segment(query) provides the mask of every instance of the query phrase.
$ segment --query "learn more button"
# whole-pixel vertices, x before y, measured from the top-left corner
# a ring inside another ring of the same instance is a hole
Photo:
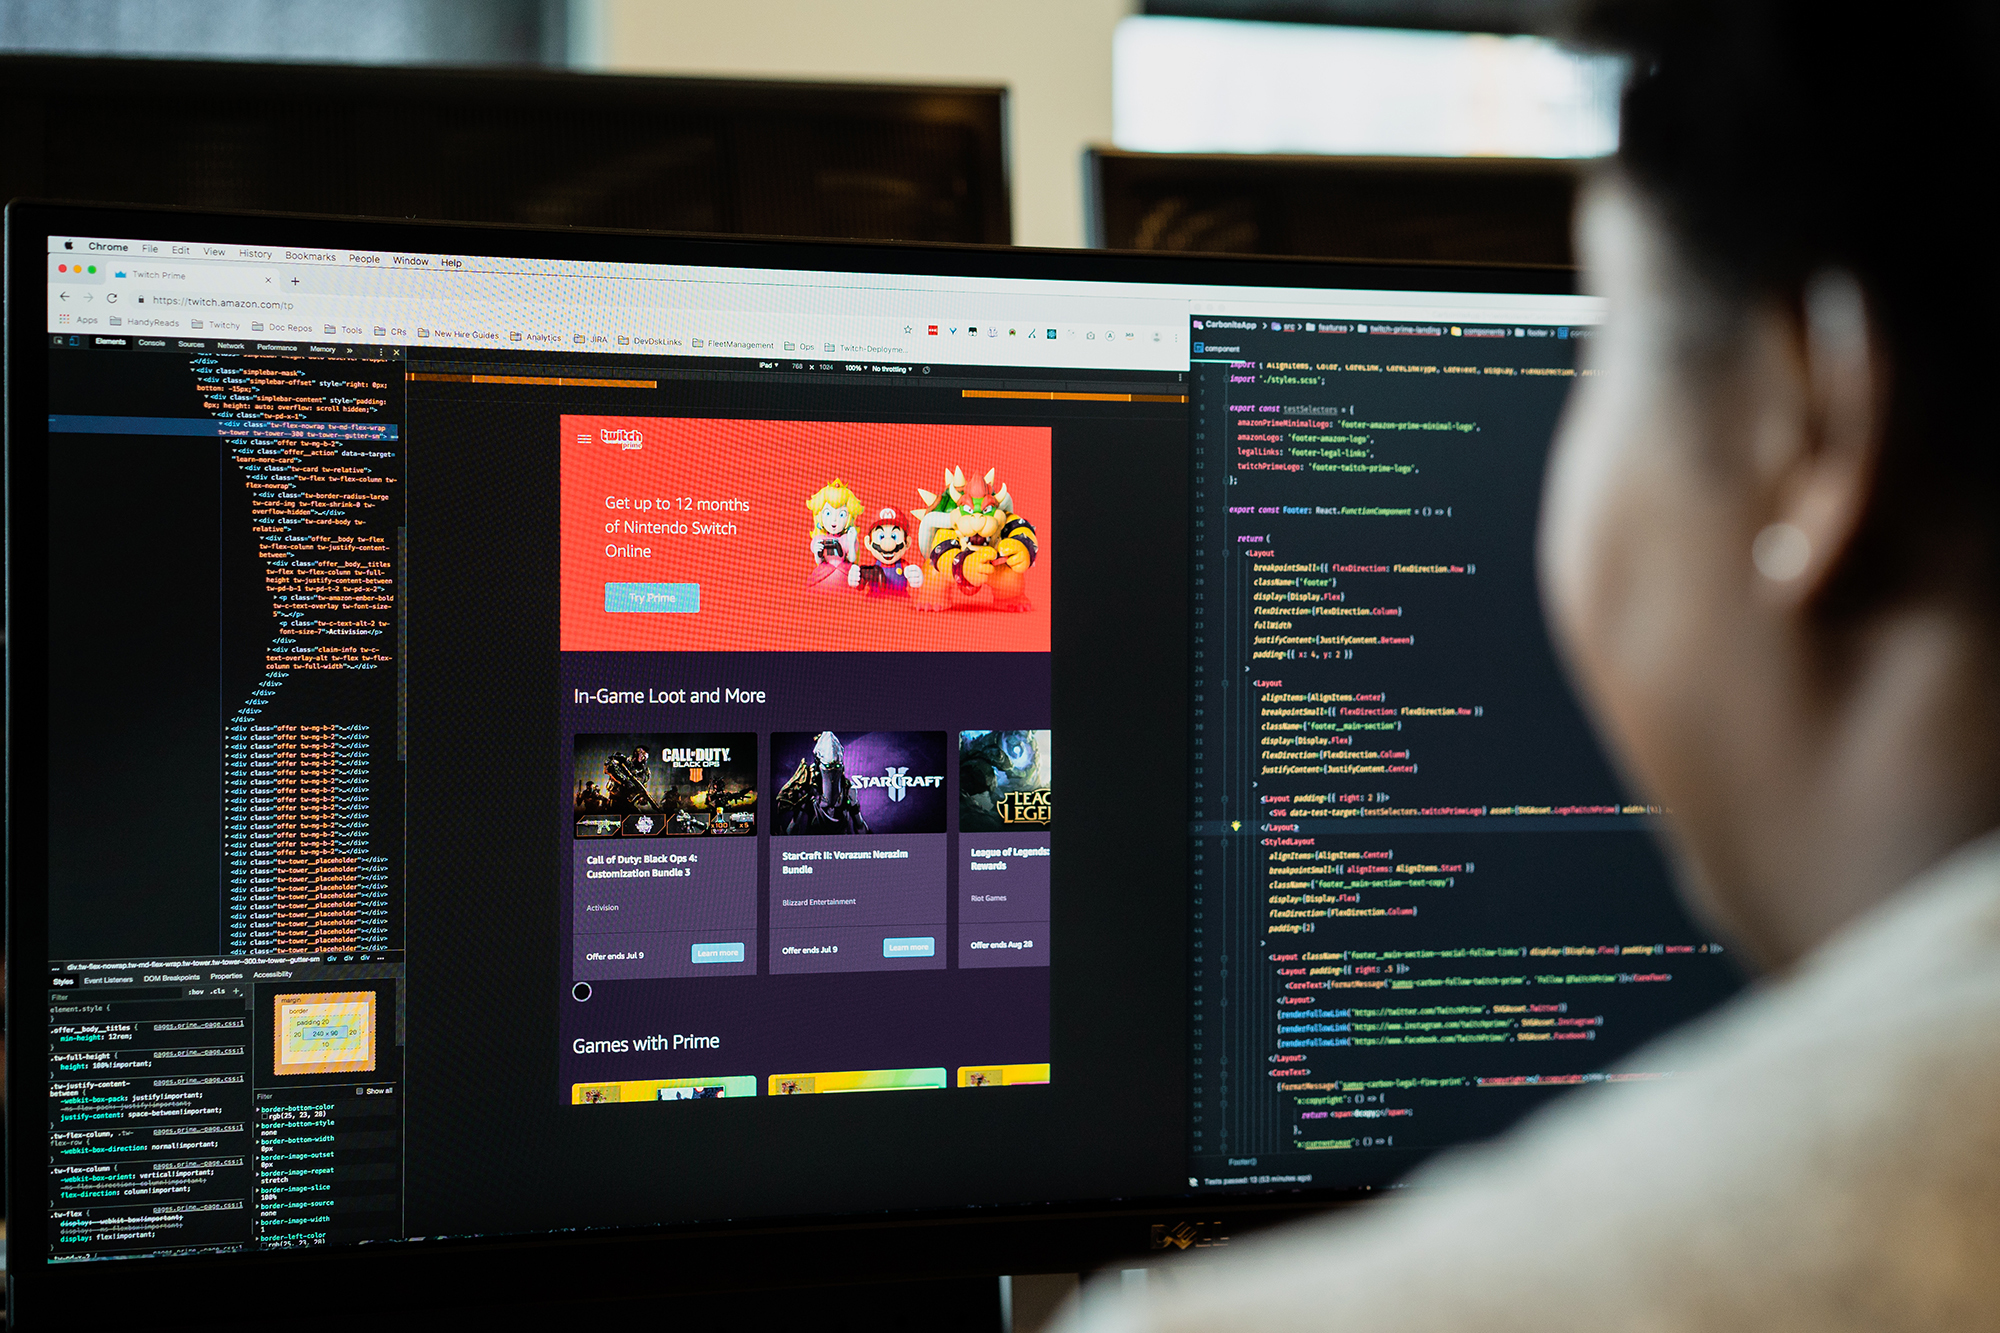
[[[745,961],[745,945],[740,942],[725,943],[696,943],[691,946],[691,960],[693,964],[739,963]]]
[[[640,583],[612,582],[604,585],[605,609],[606,613],[697,613],[700,609],[701,591],[699,583]]]
[[[935,956],[935,937],[890,937],[883,940],[882,953],[883,958],[926,958]]]

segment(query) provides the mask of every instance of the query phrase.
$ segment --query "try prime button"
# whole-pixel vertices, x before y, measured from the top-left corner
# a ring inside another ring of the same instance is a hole
[[[883,958],[898,958],[933,957],[935,953],[935,937],[890,937],[883,940],[882,953]]]
[[[606,613],[694,613],[700,610],[701,591],[698,583],[636,583],[612,582],[604,585],[605,609]]]
[[[745,961],[745,945],[740,942],[727,943],[696,943],[691,946],[691,963],[696,964],[725,963],[739,963]]]

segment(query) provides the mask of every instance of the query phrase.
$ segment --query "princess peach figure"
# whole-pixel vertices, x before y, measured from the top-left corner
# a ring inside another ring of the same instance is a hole
[[[808,500],[806,506],[814,518],[808,545],[813,563],[807,574],[806,585],[809,591],[848,592],[848,574],[857,557],[858,534],[854,523],[862,511],[861,501],[845,482],[837,478],[825,485]]]

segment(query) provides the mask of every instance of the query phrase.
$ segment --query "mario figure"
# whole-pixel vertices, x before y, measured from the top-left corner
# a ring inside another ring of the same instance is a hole
[[[847,578],[849,586],[873,597],[907,597],[912,589],[921,588],[924,581],[924,569],[920,562],[904,560],[909,551],[909,525],[899,511],[891,507],[882,509],[868,529],[864,559],[868,562],[851,565]]]

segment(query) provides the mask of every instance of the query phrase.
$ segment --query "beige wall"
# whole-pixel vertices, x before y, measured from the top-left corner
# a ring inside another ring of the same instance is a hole
[[[598,67],[613,71],[895,81],[1003,84],[1010,88],[1014,240],[1025,245],[1074,246],[1083,244],[1080,150],[1088,143],[1111,141],[1111,41],[1116,22],[1137,8],[1132,0],[704,0],[598,0],[589,35]]]

